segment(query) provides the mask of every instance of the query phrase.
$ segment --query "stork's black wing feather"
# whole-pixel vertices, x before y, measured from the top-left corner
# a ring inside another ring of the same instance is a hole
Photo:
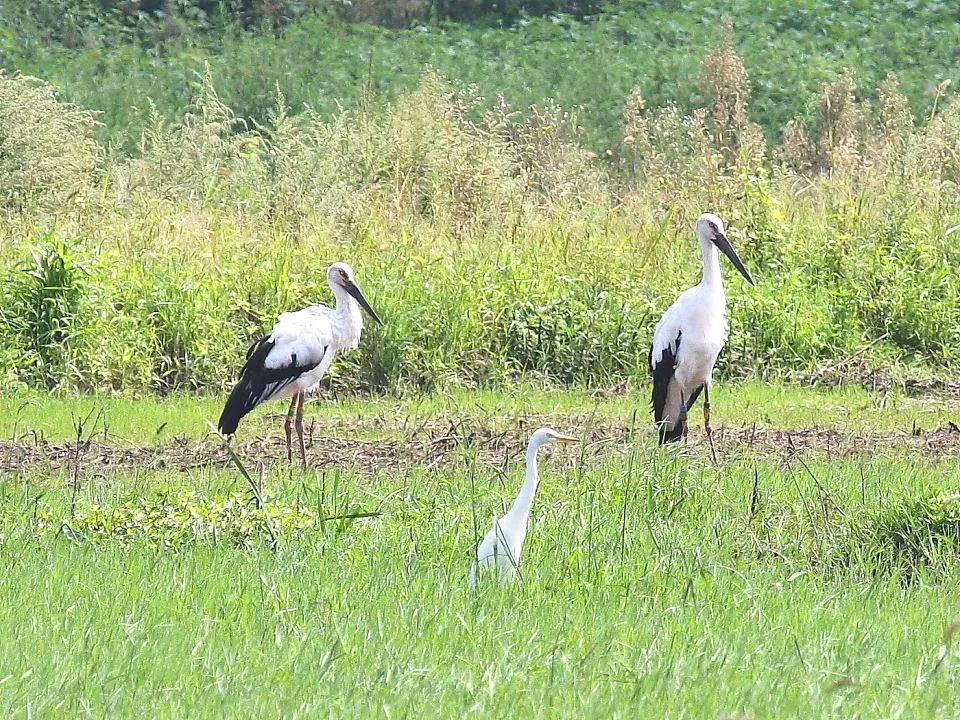
[[[682,436],[682,428],[680,423],[675,422],[673,428],[669,428],[664,421],[665,409],[667,400],[669,385],[674,376],[676,364],[676,360],[680,345],[682,332],[678,332],[676,340],[672,345],[668,345],[662,352],[660,358],[654,358],[652,345],[650,352],[650,365],[653,381],[651,403],[659,433],[659,444],[679,440]]]
[[[268,335],[264,334],[256,338],[247,349],[245,357],[245,362],[238,374],[238,379],[242,378],[245,371],[246,371],[252,356],[257,349],[268,339]]]
[[[218,429],[225,434],[235,433],[241,419],[258,405],[275,395],[296,380],[319,365],[320,360],[314,363],[303,365],[298,364],[296,353],[291,355],[289,363],[276,368],[266,368],[265,363],[267,358],[276,345],[269,335],[263,335],[254,342],[247,351],[247,359],[240,373],[239,381],[230,394],[218,422]]]

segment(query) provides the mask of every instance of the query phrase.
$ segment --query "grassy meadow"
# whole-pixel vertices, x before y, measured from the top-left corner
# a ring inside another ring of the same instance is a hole
[[[7,4],[0,8],[0,630],[0,713],[5,717],[393,717],[948,718],[958,716],[960,537],[957,395],[960,349],[960,121],[956,10],[951,3],[819,3],[620,3],[591,18],[527,17],[508,27],[436,23],[392,31],[313,12],[276,28],[219,27],[196,17],[152,20],[132,29],[100,21],[87,0],[64,0],[63,13]],[[279,403],[246,417],[229,449],[212,427],[249,343],[286,310],[329,300],[325,267],[345,259],[385,325],[366,328],[360,349],[340,356],[307,412],[308,472],[285,460]],[[647,354],[656,319],[700,274],[692,223],[706,209],[719,213],[756,286],[726,271],[730,336],[715,373],[716,465],[704,443],[697,411],[689,444],[658,450],[649,420]],[[469,591],[465,576],[475,544],[519,489],[526,437],[544,423],[581,437],[580,446],[549,449],[517,585]]]
[[[257,413],[242,426],[236,449],[266,501],[262,510],[251,500],[252,489],[205,424],[218,410],[219,400],[173,396],[161,402],[18,395],[3,399],[2,610],[0,703],[6,716],[397,716],[438,717],[491,715],[726,718],[731,717],[950,717],[958,711],[955,675],[960,659],[949,629],[957,613],[958,475],[955,440],[941,446],[953,405],[858,390],[804,390],[750,384],[718,390],[714,403],[721,461],[714,467],[698,426],[686,447],[657,450],[642,398],[527,389],[514,396],[470,392],[404,401],[323,398],[308,406],[310,472],[283,460],[279,405]],[[469,591],[465,578],[472,547],[520,486],[525,436],[544,419],[583,438],[582,445],[548,452],[518,585]],[[173,437],[155,431],[160,426],[181,428]],[[640,424],[633,428],[630,411],[640,408]]]

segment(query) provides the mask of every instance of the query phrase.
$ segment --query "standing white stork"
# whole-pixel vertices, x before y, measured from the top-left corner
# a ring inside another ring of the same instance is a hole
[[[225,435],[233,434],[237,429],[240,419],[260,404],[273,398],[292,397],[284,425],[288,460],[292,461],[291,426],[296,428],[304,470],[307,466],[302,423],[305,394],[315,389],[331,364],[338,350],[357,348],[363,327],[361,307],[380,325],[381,320],[366,300],[354,280],[354,271],[347,263],[336,262],[327,269],[327,282],[336,299],[335,309],[314,304],[298,311],[282,313],[270,333],[259,337],[249,348],[239,381],[230,394],[219,420],[218,428]]]
[[[512,579],[520,562],[522,548],[527,532],[528,519],[539,481],[537,458],[540,447],[557,442],[578,442],[577,438],[564,435],[549,427],[543,427],[534,432],[529,441],[526,452],[526,478],[515,501],[507,513],[494,521],[493,526],[478,546],[475,559],[470,568],[469,579],[470,587],[476,589],[478,572],[490,571],[495,573],[503,580]]]
[[[703,391],[704,428],[713,449],[709,394],[712,371],[726,339],[726,297],[722,283],[718,250],[724,253],[748,282],[753,284],[752,279],[726,236],[722,219],[713,213],[703,213],[695,224],[703,261],[703,275],[700,283],[682,293],[664,314],[655,329],[650,355],[650,366],[653,378],[652,403],[655,421],[658,427],[660,444],[676,441],[687,435],[687,412]]]

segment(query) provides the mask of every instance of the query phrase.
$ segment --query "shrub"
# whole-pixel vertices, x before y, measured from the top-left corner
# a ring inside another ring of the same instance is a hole
[[[762,165],[765,154],[765,144],[761,128],[749,119],[748,106],[750,95],[749,76],[743,61],[733,48],[733,26],[729,18],[723,17],[721,25],[721,37],[719,46],[709,53],[701,63],[701,76],[706,94],[712,103],[710,110],[711,132],[713,142],[728,166],[740,166],[755,171]]]
[[[151,200],[194,201],[229,204],[240,208],[260,184],[259,135],[245,132],[245,125],[219,99],[208,71],[199,78],[195,95],[182,120],[171,124],[152,107],[150,124],[141,136],[139,157],[121,164],[114,173],[113,182],[120,203],[145,195]]]
[[[256,547],[278,532],[288,539],[319,529],[324,521],[313,509],[289,506],[274,500],[259,509],[245,494],[237,493],[217,498],[206,497],[192,491],[159,489],[145,497],[130,497],[113,506],[94,504],[84,506],[55,530],[75,542],[103,543],[114,542],[131,545],[141,543],[157,545],[167,550],[177,550],[194,543],[226,544],[241,547]]]
[[[841,562],[852,565],[859,564],[871,569],[875,575],[898,574],[906,581],[913,580],[922,569],[943,572],[954,566],[960,556],[960,506],[955,495],[928,491],[923,497],[897,502],[870,513],[858,523],[851,534],[850,548],[843,554]]]
[[[947,106],[942,113],[933,116],[921,131],[913,147],[913,154],[908,171],[911,175],[915,189],[917,184],[932,181],[945,184],[940,189],[945,197],[952,197],[955,201],[960,195],[960,125],[960,96],[955,95],[947,101]],[[946,85],[942,83],[937,92],[942,93]]]

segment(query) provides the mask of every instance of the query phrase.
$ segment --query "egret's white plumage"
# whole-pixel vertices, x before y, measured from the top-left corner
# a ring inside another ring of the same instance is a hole
[[[576,438],[564,435],[549,427],[544,427],[534,432],[529,441],[526,452],[526,476],[517,498],[506,514],[494,521],[493,526],[478,546],[475,559],[471,566],[469,576],[470,587],[476,588],[478,576],[488,572],[506,580],[513,578],[520,561],[523,544],[527,533],[528,519],[539,481],[537,458],[540,447],[556,442],[579,442]]]
[[[328,369],[338,351],[358,347],[363,326],[361,306],[378,322],[382,323],[356,285],[352,268],[344,262],[337,262],[327,269],[327,282],[337,301],[333,309],[320,305],[312,305],[301,310],[282,313],[269,334],[263,335],[251,345],[238,382],[229,396],[218,425],[223,434],[234,434],[241,418],[261,403],[280,397],[292,397],[285,424],[288,458],[291,454],[291,422],[299,437],[302,460],[305,466],[305,450],[302,432],[302,413],[305,394],[314,390]]]
[[[703,261],[703,275],[700,283],[682,293],[664,314],[656,326],[650,356],[650,363],[653,379],[652,403],[661,443],[681,439],[686,427],[686,413],[702,391],[705,395],[704,404],[705,429],[710,435],[709,412],[709,392],[713,367],[726,340],[726,299],[720,271],[719,252],[724,252],[751,285],[752,280],[726,236],[722,219],[711,213],[705,213],[697,220],[696,231]]]

